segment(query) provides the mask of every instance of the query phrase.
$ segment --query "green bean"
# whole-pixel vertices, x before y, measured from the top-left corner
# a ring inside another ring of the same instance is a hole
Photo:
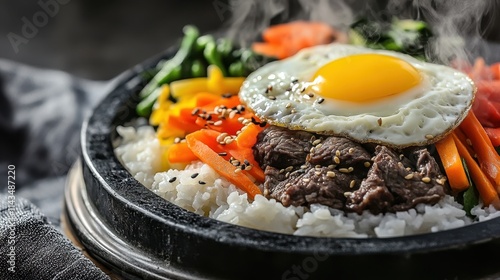
[[[228,73],[222,62],[221,56],[220,55],[217,51],[216,43],[212,41],[213,42],[208,42],[206,45],[203,53],[205,58],[208,62],[210,64],[217,65],[215,66],[219,67],[222,72],[224,76],[228,76]]]
[[[196,61],[195,59],[191,65],[191,76],[194,77],[205,77],[207,74],[206,69],[207,67],[204,62],[198,59]]]
[[[233,49],[233,44],[231,40],[227,38],[219,38],[217,41],[217,50],[221,57],[224,59],[230,56]]]
[[[186,25],[183,30],[185,35],[181,42],[180,48],[174,56],[174,57],[167,61],[160,70],[153,78],[142,90],[139,95],[141,99],[147,98],[149,96],[155,91],[155,89],[164,84],[173,81],[173,78],[178,78],[174,75],[170,73],[176,70],[177,67],[181,66],[183,62],[187,59],[192,51],[193,47],[199,36],[199,32],[196,27],[190,25]]]
[[[153,106],[160,95],[161,93],[161,88],[157,87],[152,93],[139,102],[137,106],[136,107],[136,111],[139,116],[143,117],[147,117],[151,114]]]
[[[242,61],[238,61],[231,63],[229,67],[229,75],[233,77],[241,77],[246,76],[246,70],[244,65]]]

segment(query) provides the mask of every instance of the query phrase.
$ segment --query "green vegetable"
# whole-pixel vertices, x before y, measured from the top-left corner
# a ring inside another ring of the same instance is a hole
[[[149,95],[141,101],[139,103],[136,108],[136,111],[139,116],[148,116],[151,114],[153,106],[160,95],[161,93],[161,89],[162,88],[158,87]]]
[[[197,59],[193,61],[191,67],[191,73],[190,73],[192,77],[203,77],[207,76],[207,67],[205,63],[201,60],[199,59]]]
[[[180,78],[177,74],[178,69],[189,56],[191,54],[193,47],[199,36],[199,31],[194,27],[189,25],[185,26],[183,30],[185,35],[182,41],[179,49],[173,58],[165,62],[160,70],[146,86],[142,90],[139,95],[141,99],[147,98],[149,96],[160,86],[164,84]],[[141,116],[145,115],[140,114]]]
[[[462,159],[462,161],[470,186],[467,190],[463,192],[463,200],[464,210],[466,211],[467,215],[472,216],[471,211],[471,209],[475,206],[479,204],[479,195],[471,179],[470,174],[468,170],[467,165],[464,159]]]
[[[220,53],[217,52],[217,47],[215,42],[211,41],[207,43],[203,52],[205,58],[209,63],[210,64],[215,65],[220,68],[224,76],[228,76],[228,73],[225,66],[223,65],[222,60]]]
[[[419,59],[426,58],[426,51],[427,43],[432,34],[430,29],[426,23],[422,21],[406,19],[400,19],[394,18],[390,21],[371,21],[367,19],[362,19],[352,24],[348,33],[351,44],[364,46],[375,49],[382,49],[395,51],[411,55]]]
[[[236,77],[241,77],[246,75],[246,70],[244,65],[242,61],[238,61],[231,63],[229,67],[229,76]]]

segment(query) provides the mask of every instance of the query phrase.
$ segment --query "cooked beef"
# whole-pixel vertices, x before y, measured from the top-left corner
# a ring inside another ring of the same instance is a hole
[[[319,135],[302,131],[294,131],[274,126],[270,126],[261,133],[254,148],[254,156],[265,171],[264,195],[277,200],[286,205],[303,206],[318,203],[346,211],[360,213],[367,209],[374,214],[407,210],[420,203],[435,204],[450,190],[437,162],[425,147],[414,148],[396,151],[382,145],[362,145],[345,138]]]
[[[295,131],[275,126],[270,126],[259,134],[256,145],[254,147],[254,157],[259,162],[261,167],[264,169],[269,165],[279,169],[283,169],[291,166],[296,167],[304,164],[306,160],[306,157],[312,147],[311,139],[314,134],[303,131]]]
[[[447,188],[443,185],[442,176],[439,167],[434,159],[425,148],[415,151],[417,158],[416,165],[412,165],[409,159],[384,146],[377,146],[372,167],[368,173],[367,177],[361,184],[360,188],[352,193],[347,199],[346,207],[349,211],[353,211],[359,213],[367,209],[374,213],[403,211],[415,207],[418,203],[435,204],[447,193]]]
[[[361,145],[343,137],[332,137],[327,138],[314,147],[308,157],[308,161],[313,165],[320,165],[327,166],[332,164],[337,166],[339,168],[344,168],[353,167],[355,171],[360,170],[367,171],[367,168],[359,168],[367,165],[371,165],[371,155]],[[367,174],[365,173],[360,176],[364,176]]]
[[[266,180],[264,186],[264,193],[270,197],[282,202],[286,206],[292,205],[297,206],[317,203],[329,206],[338,209],[343,209],[346,201],[345,193],[360,187],[361,179],[356,177],[352,174],[347,173],[343,173],[331,167],[320,166],[314,167],[310,165],[306,165],[301,168],[288,172],[284,172],[269,165],[265,170]]]

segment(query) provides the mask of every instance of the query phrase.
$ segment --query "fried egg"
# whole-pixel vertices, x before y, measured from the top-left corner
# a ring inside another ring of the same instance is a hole
[[[398,148],[430,144],[444,137],[462,121],[471,107],[476,90],[474,84],[465,74],[450,67],[421,61],[405,54],[383,50],[376,50],[358,46],[334,43],[304,49],[292,57],[267,64],[250,74],[244,82],[239,93],[240,99],[260,118],[271,124],[293,129],[346,137],[361,143],[376,143]]]

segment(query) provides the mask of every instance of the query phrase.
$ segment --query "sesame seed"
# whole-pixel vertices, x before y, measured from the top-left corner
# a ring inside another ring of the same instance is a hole
[[[413,178],[414,176],[414,174],[412,173],[409,174],[404,177],[406,180],[409,180]]]
[[[285,106],[286,109],[287,107],[287,109],[291,107],[293,105],[291,103],[287,103]]]
[[[228,118],[229,117],[231,119],[235,117],[235,115],[239,112],[236,110],[232,110],[229,114]]]
[[[199,174],[200,173],[195,173],[191,175],[191,179],[192,177],[193,179],[197,177]]]
[[[340,162],[340,158],[337,156],[336,155],[333,159],[336,164],[339,164]]]
[[[267,97],[271,100],[276,100],[276,97],[271,95],[272,96]]]
[[[198,108],[196,108],[192,110],[191,115],[195,115],[198,114],[198,113],[200,109]]]
[[[176,181],[177,178],[175,177],[173,177],[169,179],[168,182],[171,183],[175,181]]]
[[[431,178],[427,177],[423,177],[422,180],[422,182],[427,183],[431,182]]]
[[[335,154],[338,158],[339,157],[341,153],[340,152],[339,150],[336,150]]]
[[[306,169],[307,167],[307,165],[303,165],[299,167],[302,169]]]
[[[331,164],[327,166],[329,167],[327,168],[332,169],[333,169],[337,166],[332,164]]]
[[[322,143],[320,143],[316,145],[316,148],[320,148],[322,145]]]
[[[320,104],[324,102],[326,100],[323,98],[319,98],[318,100],[318,104]]]
[[[336,174],[332,171],[327,171],[326,176],[327,174],[327,176],[332,178],[336,176]]]
[[[199,184],[202,185],[206,184],[206,182],[202,181],[198,181]]]
[[[219,120],[215,122],[212,124],[216,126],[221,126],[223,122],[221,121],[223,120]]]
[[[321,144],[321,139],[317,139],[313,141],[312,144],[313,145],[315,146],[319,144],[320,142]]]
[[[380,117],[377,121],[378,125],[381,126],[382,124],[382,120]]]
[[[182,139],[180,137],[176,137],[174,140],[174,144],[175,142],[176,144],[181,142]]]
[[[365,163],[364,161],[364,166],[368,168],[369,167],[371,166],[371,163],[367,161]]]
[[[218,155],[221,156],[227,156],[227,152],[219,152]]]
[[[350,147],[352,148],[349,148],[348,153],[351,154],[354,152],[354,148]]]
[[[285,169],[281,169],[280,168],[279,173],[284,173],[285,171]]]
[[[229,98],[233,95],[230,93],[225,93],[221,96],[224,98]]]
[[[343,173],[349,173],[349,169],[345,168],[340,168],[339,171]]]
[[[425,138],[429,140],[434,138],[434,136],[429,134],[428,134],[424,136],[426,137]]]
[[[350,183],[349,188],[354,188],[356,181],[355,180],[351,180]]]
[[[236,168],[234,171],[234,173],[238,173],[242,171],[240,168]]]
[[[310,179],[308,178],[303,178],[302,181],[308,183],[306,182],[310,182]]]
[[[294,79],[294,81],[293,79],[291,83],[294,84],[299,82],[299,80],[298,79]]]
[[[351,195],[353,193],[351,192],[344,192],[344,196],[347,197]]]
[[[314,95],[313,93],[307,93],[307,96],[311,98],[315,96]]]
[[[321,173],[320,171],[315,171],[315,175],[319,176]]]
[[[293,170],[293,166],[289,166],[285,168],[285,171],[289,172]]]
[[[247,170],[247,171],[252,169],[252,165],[246,165],[245,170]]]

